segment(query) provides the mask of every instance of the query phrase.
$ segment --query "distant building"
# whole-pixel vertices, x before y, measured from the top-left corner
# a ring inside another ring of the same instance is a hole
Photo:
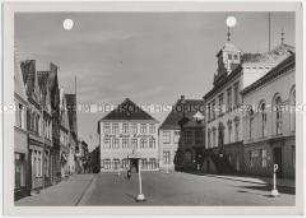
[[[181,136],[178,145],[178,149],[176,153],[175,160],[175,166],[177,170],[182,171],[201,171],[202,169],[204,156],[205,146],[205,121],[204,112],[197,111],[192,117],[188,118],[186,116],[182,118],[179,122],[181,129]],[[198,102],[202,103],[203,101]]]
[[[138,167],[137,162],[132,162],[129,160],[129,156],[136,153],[141,159],[141,168],[144,170],[158,170],[158,156],[157,133],[157,121],[133,102],[127,98],[114,110],[98,121],[98,130],[100,142],[101,168],[102,172],[124,170],[131,168]]]
[[[89,153],[89,159],[88,157],[89,165],[89,172],[92,173],[99,173],[100,171],[100,165],[101,167],[100,158],[100,146],[97,146],[94,150]]]
[[[69,126],[70,133],[69,134],[70,137],[69,142],[70,148],[69,146],[68,163],[69,173],[72,174],[76,173],[77,164],[78,158],[76,154],[78,151],[79,142],[78,139],[77,110],[76,94],[65,94],[66,104],[68,114]]]
[[[198,112],[204,113],[204,100],[189,99],[185,99],[185,96],[182,95],[180,99],[176,103],[173,107],[171,111],[166,118],[159,128],[158,132],[159,138],[159,165],[161,170],[174,170],[175,166],[174,161],[178,147],[181,136],[181,127],[179,121],[184,117],[191,119]]]
[[[244,144],[245,170],[247,174],[259,176],[270,176],[273,171],[273,165],[278,163],[278,177],[291,178],[295,177],[295,122],[295,109],[296,101],[295,78],[295,57],[294,48],[283,44],[276,51],[289,53],[289,56],[257,81],[242,90],[242,95],[244,100],[244,104],[248,107],[248,111],[245,113],[243,125],[245,131],[243,135]]]
[[[14,188],[15,200],[30,194],[31,184],[31,180],[30,161],[28,152],[27,119],[27,111],[28,103],[25,89],[23,81],[23,78],[16,54],[15,53],[14,66],[14,90],[15,112],[14,139],[14,153],[15,175],[15,186]]]
[[[69,163],[70,143],[70,130],[68,113],[67,106],[66,97],[63,89],[60,89],[60,120],[61,118],[60,125],[60,151],[61,173],[61,177],[64,177],[69,176]]]

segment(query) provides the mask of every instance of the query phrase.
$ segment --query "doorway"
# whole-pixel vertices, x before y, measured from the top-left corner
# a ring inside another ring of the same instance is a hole
[[[136,158],[130,158],[130,168],[131,172],[135,172],[138,173],[138,168],[139,160]]]

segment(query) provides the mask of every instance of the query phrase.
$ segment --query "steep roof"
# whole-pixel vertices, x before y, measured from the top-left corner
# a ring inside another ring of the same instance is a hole
[[[179,121],[185,116],[187,118],[191,120],[194,115],[199,111],[203,114],[204,114],[204,101],[201,99],[186,99],[182,98],[177,101],[177,102],[172,108],[172,110],[168,115],[162,124],[159,129],[166,130],[176,130],[180,129]]]
[[[294,46],[293,48],[292,46],[285,44],[280,44],[280,45],[276,47],[270,51],[265,53],[244,53],[242,57],[242,61],[244,64],[251,63],[259,63],[272,65],[276,65],[278,64],[295,52]]]
[[[101,119],[100,118],[100,122],[102,120],[152,120],[156,121],[153,117],[143,110],[132,101],[128,98],[126,98],[121,104],[116,107],[118,108],[116,108]]]
[[[14,89],[15,93],[19,95],[22,99],[26,100],[27,98],[22,74],[20,65],[19,60],[16,49],[15,47],[14,58]]]

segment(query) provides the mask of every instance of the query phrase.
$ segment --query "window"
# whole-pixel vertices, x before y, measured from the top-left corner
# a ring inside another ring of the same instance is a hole
[[[253,136],[252,137],[253,128],[253,124],[254,118],[252,115],[249,119],[249,139],[251,140]]]
[[[113,169],[114,169],[116,170],[120,168],[120,160],[118,159],[113,159]]]
[[[229,54],[228,57],[229,60],[232,60],[232,54]]]
[[[24,115],[24,108],[22,104],[18,104],[18,107],[16,111],[16,124],[15,124],[16,126],[24,129],[25,128]]]
[[[174,143],[178,143],[179,141],[180,135],[180,131],[176,131],[178,130],[174,131]]]
[[[237,107],[238,106],[238,102],[239,88],[239,84],[237,83],[235,84],[233,90],[234,88],[234,106]]]
[[[109,149],[111,148],[111,140],[109,138],[105,138],[107,139],[104,139],[104,148]]]
[[[201,130],[196,130],[195,133],[195,144],[197,145],[202,144],[203,140],[203,134]]]
[[[267,167],[267,150],[265,149],[260,149],[261,157],[261,166],[263,167]]]
[[[212,113],[212,119],[213,121],[216,117],[215,110],[216,112],[215,104],[215,100],[213,100],[212,103],[212,109],[211,107]]]
[[[295,131],[296,121],[296,94],[295,87],[294,87],[291,92],[290,99],[290,126],[291,131]]]
[[[103,167],[106,169],[110,169],[111,167],[111,163],[110,159],[104,159],[103,162]]]
[[[110,123],[104,123],[103,128],[104,134],[110,134],[110,129],[111,131],[110,127]]]
[[[238,60],[238,55],[235,54],[233,57],[234,57],[234,60]]]
[[[211,119],[211,105],[212,104],[208,103],[208,121],[212,120]]]
[[[154,124],[150,124],[149,129],[150,134],[155,134],[155,125]]]
[[[267,117],[266,110],[265,112],[266,107],[264,102],[260,104],[260,110],[261,118],[260,116],[261,122],[261,136],[264,137],[266,133],[266,129]]]
[[[20,153],[15,153],[15,188],[17,188],[24,187],[25,185],[25,172],[24,174],[25,166],[25,155]]]
[[[145,139],[140,139],[140,148],[146,148],[147,144],[147,140]]]
[[[274,103],[275,117],[276,118],[275,121],[276,135],[282,134],[282,112],[281,99],[278,95],[278,98],[277,96]]]
[[[227,111],[231,111],[232,109],[232,88],[231,87],[227,89]]]
[[[122,168],[127,169],[129,168],[129,160],[126,158],[125,157],[122,161]]]
[[[156,147],[156,143],[154,138],[150,138],[152,139],[149,139],[149,148],[155,148]]]
[[[239,123],[240,124],[238,119],[236,119],[235,122],[235,141],[239,141],[239,127],[240,129],[239,125],[240,127]]]
[[[119,124],[117,123],[113,123],[112,126],[112,134],[116,135],[119,134]]]
[[[191,130],[186,130],[185,133],[185,143],[188,144],[193,144],[193,135]]]
[[[208,135],[207,133],[208,141],[208,148],[212,147],[211,146],[211,131],[212,130],[208,129]]]
[[[119,138],[113,138],[112,141],[112,148],[114,149],[118,149],[120,147],[119,144]]]
[[[129,130],[128,125],[128,123],[123,123],[122,126],[122,133],[124,134],[128,134]]]
[[[216,145],[216,128],[213,128],[213,144],[212,142],[214,148]]]
[[[171,138],[171,132],[169,131],[163,131],[162,135],[163,139],[163,143],[168,144],[170,144]]]
[[[147,130],[146,124],[141,124],[140,131],[141,134],[146,134]]]
[[[166,164],[170,164],[170,158],[171,156],[170,151],[163,151],[163,163]]]
[[[137,123],[133,123],[132,125],[131,123],[131,134],[137,134]]]
[[[224,101],[223,103],[224,96],[222,92],[219,96],[219,109],[218,107],[219,112],[219,116],[222,116],[223,114]]]
[[[122,148],[128,148],[128,139],[127,138],[123,138],[122,141]]]
[[[157,163],[156,158],[150,158],[149,161],[149,167],[150,169],[154,169],[157,168]]]
[[[132,139],[131,142],[132,149],[138,149],[138,140],[136,139]]]
[[[230,119],[228,122],[228,142],[231,143],[232,141],[232,122]]]

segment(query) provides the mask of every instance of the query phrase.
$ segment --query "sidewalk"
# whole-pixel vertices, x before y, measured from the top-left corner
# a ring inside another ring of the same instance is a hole
[[[15,206],[72,206],[77,205],[94,179],[95,175],[91,174],[81,174],[77,175],[70,176],[68,180],[60,182],[59,184],[49,187],[41,191],[38,195],[25,197],[15,202]]]
[[[267,185],[272,185],[273,183],[273,178],[263,177],[246,177],[240,176],[222,175],[211,174],[207,174],[202,176],[214,177],[223,179],[234,180],[243,182],[247,182],[260,184]],[[278,178],[277,181],[277,186],[282,187],[295,188],[295,180],[288,179],[284,179]]]

